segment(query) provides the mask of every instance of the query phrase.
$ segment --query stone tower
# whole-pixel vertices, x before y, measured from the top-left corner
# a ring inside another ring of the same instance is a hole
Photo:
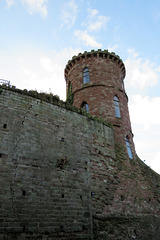
[[[77,56],[73,56],[66,66],[65,71],[65,77],[67,85],[67,97],[69,98],[73,95],[73,105],[79,108],[83,108],[84,110],[88,112],[92,115],[103,119],[113,124],[115,138],[115,142],[125,147],[127,156],[131,159],[135,158],[135,149],[133,141],[133,137],[130,120],[128,108],[128,98],[124,88],[125,68],[123,61],[114,53],[110,53],[106,50],[102,51],[100,48],[98,51],[84,52],[82,55],[81,53]]]

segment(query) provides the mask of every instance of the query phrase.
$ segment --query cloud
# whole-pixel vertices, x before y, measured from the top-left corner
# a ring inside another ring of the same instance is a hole
[[[108,22],[110,18],[105,16],[98,15],[98,10],[96,9],[87,9],[88,13],[88,15],[84,22],[80,25],[82,26],[86,29],[84,30],[75,30],[74,34],[85,46],[89,46],[94,48],[98,48],[102,47],[102,44],[97,42],[95,39],[95,36],[91,36],[90,33],[91,32],[95,32],[100,30],[106,26],[107,20]]]
[[[148,87],[154,86],[158,83],[160,68],[155,66],[156,65],[149,60],[147,59],[142,59],[139,54],[133,50],[129,49],[131,50],[128,50],[129,54],[129,56],[127,60],[125,61],[125,65],[127,70],[127,74],[126,81],[129,86],[137,88],[137,87],[142,90]]]
[[[7,6],[9,8],[14,4],[14,0],[6,0]]]
[[[1,78],[3,79],[10,80],[11,84],[16,86],[17,88],[24,89],[31,89],[45,92],[49,92],[51,91],[56,95],[60,96],[61,99],[65,100],[66,96],[66,85],[64,77],[64,70],[66,63],[67,65],[68,60],[72,59],[72,56],[76,55],[80,52],[82,52],[82,49],[78,49],[66,48],[59,51],[46,52],[34,49],[36,48],[29,49],[19,49],[19,51],[1,52],[0,64],[1,68]]]
[[[95,17],[98,13],[98,10],[94,9],[88,9],[88,17],[91,18]]]
[[[137,153],[141,159],[146,160],[145,163],[151,167],[151,168],[160,173],[160,164],[159,160],[160,154],[159,148],[160,136],[160,115],[158,110],[160,105],[160,97],[152,97],[144,93],[149,92],[151,87],[159,88],[160,71],[160,67],[158,66],[150,60],[145,58],[141,54],[137,52],[132,49],[128,49],[129,55],[125,63],[127,75],[126,80],[127,93],[129,93],[129,107],[130,117],[132,125],[134,136],[135,134],[134,140]]]
[[[109,52],[113,52],[118,48],[118,44],[113,45],[115,46],[109,46],[108,49]]]
[[[54,67],[53,67],[51,59],[47,57],[42,57],[40,60],[40,62],[43,68],[48,72],[52,73],[54,69]]]
[[[136,124],[141,124],[145,130],[146,130],[153,126],[154,125],[156,125],[160,127],[160,115],[158,110],[160,105],[160,97],[156,97],[152,98],[148,96],[143,96],[139,94],[135,95],[134,94],[131,98],[131,103],[129,104],[131,113],[132,119]]]
[[[139,94],[131,96],[130,95],[129,108],[130,116],[134,135],[135,135],[134,139],[136,150],[138,155],[141,159],[146,160],[145,163],[157,172],[159,172],[160,174],[160,163],[159,159],[160,155],[159,147],[160,137],[160,115],[158,110],[160,105],[160,97],[155,97],[143,96]]]
[[[67,25],[70,29],[73,26],[76,20],[77,14],[77,6],[74,0],[70,0],[68,3],[63,6],[61,13],[62,26]]]
[[[98,31],[105,27],[106,25],[110,19],[110,17],[102,16],[103,15],[98,15],[98,10],[94,9],[88,9],[88,14],[87,21],[84,23],[82,24],[86,26],[88,31]]]
[[[26,4],[27,9],[29,13],[30,14],[34,14],[36,12],[40,14],[41,16],[45,18],[46,16],[47,18],[48,11],[47,13],[47,9],[46,2],[47,4],[48,0],[22,0],[22,2],[25,6]]]
[[[74,33],[77,38],[81,41],[87,46],[92,46],[90,47],[98,48],[102,46],[102,45],[95,40],[94,39],[94,38],[87,33],[87,31],[76,30]]]

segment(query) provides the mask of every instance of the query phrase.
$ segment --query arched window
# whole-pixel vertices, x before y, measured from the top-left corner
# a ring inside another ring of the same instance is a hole
[[[89,83],[89,69],[87,68],[86,67],[83,71],[83,84]]]
[[[115,111],[115,115],[117,118],[121,118],[120,109],[119,104],[119,100],[117,96],[114,96],[114,101]]]
[[[89,107],[87,103],[85,102],[83,102],[81,106],[81,107],[84,111],[89,112]]]
[[[125,140],[126,144],[128,153],[130,159],[133,159],[132,152],[130,146],[129,140],[127,136],[126,135]]]

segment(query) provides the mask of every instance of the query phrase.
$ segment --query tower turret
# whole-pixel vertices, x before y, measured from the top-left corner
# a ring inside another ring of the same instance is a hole
[[[109,122],[113,124],[115,139],[115,143],[125,146],[126,150],[128,153],[129,158],[133,159],[135,155],[135,151],[128,108],[128,98],[124,89],[125,67],[123,61],[114,53],[110,53],[106,50],[102,51],[103,50],[93,51],[90,52],[84,52],[82,55],[81,53],[77,56],[73,56],[72,60],[68,61],[65,70],[65,76],[67,87],[67,92],[68,98],[72,90],[73,98],[73,105],[79,108],[83,108],[86,112],[87,111],[92,115],[102,118]]]

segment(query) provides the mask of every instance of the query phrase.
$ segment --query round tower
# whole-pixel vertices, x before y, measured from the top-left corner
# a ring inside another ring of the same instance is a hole
[[[83,108],[83,109],[91,114],[91,115],[99,117],[113,124],[115,139],[116,143],[124,146],[128,155],[131,159],[135,157],[135,151],[128,108],[128,98],[124,89],[125,67],[123,62],[114,52],[110,53],[106,50],[102,51],[102,50],[95,51],[93,50],[90,52],[86,52],[78,54],[78,56],[73,56],[66,66],[65,71],[65,76],[67,87],[67,97],[69,98],[73,95],[73,105],[79,108]]]

